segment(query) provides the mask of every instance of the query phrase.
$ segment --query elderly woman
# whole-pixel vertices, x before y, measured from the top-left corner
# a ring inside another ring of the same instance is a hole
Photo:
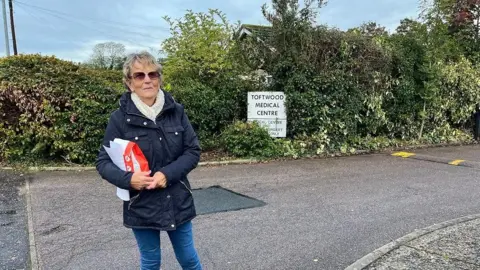
[[[191,188],[186,175],[198,165],[201,150],[195,133],[182,105],[176,103],[170,94],[160,89],[162,68],[148,52],[129,55],[123,69],[125,86],[129,89],[121,96],[119,108],[111,114],[105,133],[103,145],[109,145],[109,141],[119,138],[137,143],[148,161],[150,172],[126,172],[116,167],[102,147],[96,162],[96,167],[101,177],[117,187],[129,190],[131,201],[125,201],[123,207],[123,218],[124,226],[131,228],[138,244],[141,260],[141,269],[159,269],[161,264],[160,231],[167,231],[177,259],[183,269],[202,269],[193,241],[191,221],[196,215]]]

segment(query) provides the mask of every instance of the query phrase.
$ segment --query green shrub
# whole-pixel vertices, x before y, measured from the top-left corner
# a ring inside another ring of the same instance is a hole
[[[256,122],[245,122],[237,121],[225,128],[221,135],[220,140],[222,147],[229,153],[238,157],[256,157],[260,158],[269,157],[274,157],[280,154],[280,149],[273,138],[270,137],[268,130],[262,127]]]
[[[86,164],[93,162],[100,146],[106,124],[110,113],[118,107],[118,99],[122,91],[121,76],[120,72],[92,70],[80,67],[70,62],[60,60],[54,57],[46,57],[38,55],[21,55],[0,59],[0,115],[1,119],[0,132],[1,149],[0,155],[2,159],[12,161],[23,161],[39,159],[58,159],[62,157],[68,161]]]
[[[435,128],[431,131],[424,135],[423,139],[425,143],[432,144],[455,143],[464,143],[473,142],[473,134],[465,132],[464,130],[458,129],[453,128],[447,124],[447,125],[440,127]]]

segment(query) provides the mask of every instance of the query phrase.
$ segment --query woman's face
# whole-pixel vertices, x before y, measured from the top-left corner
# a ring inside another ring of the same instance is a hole
[[[143,101],[148,105],[152,105],[154,102],[159,90],[160,80],[160,76],[155,65],[145,64],[141,62],[135,61],[132,67],[130,78],[129,82],[127,83],[131,91],[136,93],[140,98]]]

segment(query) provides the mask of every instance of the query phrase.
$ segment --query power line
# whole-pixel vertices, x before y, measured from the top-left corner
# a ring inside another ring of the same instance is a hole
[[[21,11],[22,10],[35,19],[41,24],[38,25],[44,25],[46,21],[45,19],[43,20],[38,17],[30,12],[28,9],[20,5],[17,5],[17,9],[18,7]],[[49,23],[48,26],[50,28],[56,31],[57,29]]]
[[[114,30],[120,30],[124,33],[135,35],[141,36],[143,39],[148,38],[160,43],[160,39],[145,33],[142,33],[125,30],[125,28],[120,26],[133,27],[136,29],[140,28],[151,29],[149,30],[156,28],[166,30],[169,28],[143,25],[135,25],[122,23],[111,21],[94,19],[90,17],[82,18],[77,16],[54,10],[48,9],[18,1],[14,0],[15,4],[32,17],[42,22],[43,26],[47,20],[42,15],[42,20],[39,19],[28,10],[35,11],[34,13],[38,15],[39,11],[45,15],[52,16],[58,19],[69,22],[78,24],[84,27],[92,30],[106,36],[113,38],[130,42],[132,45],[151,49],[151,46],[142,45],[137,41],[132,40],[123,36],[119,36],[113,35],[109,32],[102,31],[98,27],[94,26],[89,26],[89,22],[93,22],[98,24],[102,24],[106,25]],[[49,26],[53,28],[50,24]],[[114,26],[110,25],[113,24]]]
[[[96,18],[88,17],[80,17],[75,15],[62,12],[50,9],[48,9],[38,6],[29,4],[16,0],[15,2],[19,4],[47,12],[59,14],[64,16],[73,17],[84,20],[89,20],[93,22],[108,24],[113,24],[121,26],[133,27],[138,28],[138,27],[147,28],[151,28],[149,29],[155,28],[160,29],[165,31],[169,31],[171,30],[167,27],[157,26],[145,25],[141,25],[127,24],[120,22],[108,20],[100,20]]]
[[[83,22],[74,21],[66,17],[55,14],[48,14],[62,20],[70,22],[75,23],[81,24],[83,27],[88,28],[99,33],[108,37],[121,40],[125,40],[135,45],[141,46],[142,45],[137,42],[127,38],[114,35],[111,34],[98,29],[98,27],[92,27],[83,23]]]
[[[25,5],[23,2],[15,1],[20,5],[18,6],[23,6],[24,9],[30,8],[39,10],[51,16],[53,16],[59,19],[71,22],[80,24],[95,31],[96,31],[108,36],[120,39],[126,39],[123,37],[118,37],[102,31],[97,28],[99,27],[91,27],[85,24],[83,20],[79,19],[81,21],[76,21],[69,17],[77,17],[75,16],[71,16],[65,13],[59,12],[37,7],[29,4]],[[153,41],[158,41],[159,39],[149,34],[137,32],[126,30],[117,26],[108,26],[114,29],[120,30],[123,32],[128,34],[141,36],[143,38],[147,38]],[[128,39],[127,40],[133,43],[137,43]],[[136,28],[136,26],[132,26]]]
[[[26,13],[30,16],[37,20],[40,24],[39,25],[43,26],[47,25],[48,27],[49,28],[55,31],[59,30],[53,26],[49,21],[42,17],[43,18],[40,18],[33,14],[26,8],[22,6],[18,5],[17,4],[17,9],[20,10],[24,11]],[[67,40],[55,40],[56,43],[62,43],[73,44],[77,44],[78,42],[71,41]],[[26,43],[29,41],[27,39],[19,38],[17,36],[17,41],[20,41]],[[48,21],[48,25],[46,24]],[[42,39],[45,40],[45,38]]]

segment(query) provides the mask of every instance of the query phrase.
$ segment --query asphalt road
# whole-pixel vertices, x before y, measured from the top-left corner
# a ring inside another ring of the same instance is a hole
[[[354,157],[327,159],[289,161],[250,165],[234,165],[219,167],[199,167],[190,176],[193,187],[198,188],[219,185],[229,189],[266,202],[266,206],[238,211],[203,215],[194,219],[195,241],[202,261],[206,269],[343,269],[361,257],[375,249],[414,230],[459,217],[480,212],[480,195],[479,170],[424,161],[398,158],[387,155],[367,155]],[[45,172],[35,175],[30,186],[37,255],[41,269],[138,269],[138,252],[131,232],[121,225],[121,203],[115,196],[115,188],[99,178],[95,172]],[[168,238],[162,235],[164,269],[178,269]],[[470,159],[480,160],[480,147],[449,148],[455,155],[462,156],[462,151],[469,154]],[[429,150],[431,155],[441,155],[445,149]]]
[[[458,147],[451,147],[429,148],[416,150],[415,153],[425,155],[429,155],[442,157],[451,159],[452,160],[458,159],[461,160],[466,160],[480,162],[480,147],[476,146],[462,146]]]
[[[26,209],[25,206],[24,188],[25,178],[18,173],[0,171],[0,269],[27,269],[28,265],[28,252],[29,248],[28,241]]]

